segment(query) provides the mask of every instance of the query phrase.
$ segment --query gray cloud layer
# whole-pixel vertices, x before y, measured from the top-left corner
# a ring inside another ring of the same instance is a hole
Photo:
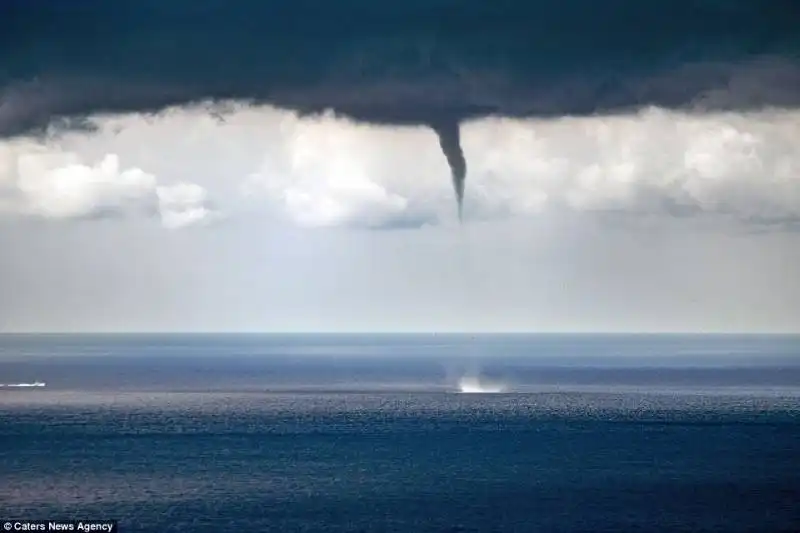
[[[0,133],[14,133],[61,115],[84,116],[106,111],[145,111],[202,100],[231,99],[254,100],[303,112],[333,111],[370,122],[426,124],[444,119],[457,121],[482,115],[539,116],[616,112],[646,105],[745,108],[768,106],[797,106],[800,11],[793,0],[753,1],[684,0],[652,2],[568,0],[556,3],[539,0],[465,1],[433,0],[385,3],[350,0],[329,5],[307,0],[288,3],[257,2],[126,0],[111,3],[100,0],[83,0],[78,4],[8,0],[0,8],[0,62],[0,92],[4,101],[0,119]]]

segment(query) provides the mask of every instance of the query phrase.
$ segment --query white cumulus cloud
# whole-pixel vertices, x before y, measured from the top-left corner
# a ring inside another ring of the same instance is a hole
[[[205,189],[196,184],[182,183],[160,186],[156,176],[136,167],[122,168],[118,154],[108,153],[94,163],[85,163],[78,154],[42,144],[25,141],[0,144],[0,195],[5,200],[0,206],[4,212],[47,219],[64,220],[107,216],[159,214],[164,226],[170,228],[184,227],[206,221],[215,214],[209,207]]]
[[[26,200],[25,210],[31,214],[47,218],[81,218],[145,207],[156,184],[155,177],[136,168],[121,170],[118,157],[113,154],[106,155],[101,161],[93,165],[81,164],[70,154],[53,157],[36,154],[24,154],[19,157],[17,186],[20,193]]]
[[[418,128],[391,128],[362,125],[329,116],[313,119],[301,119],[291,116],[281,121],[279,141],[264,158],[260,169],[248,177],[247,190],[264,192],[272,206],[298,225],[312,227],[350,226],[373,228],[436,221],[443,200],[448,201],[447,184],[440,181],[448,171],[432,132],[423,132]]]
[[[208,222],[218,215],[208,207],[207,191],[199,185],[191,183],[178,183],[173,185],[157,187],[156,191],[162,222],[167,228],[180,228]]]
[[[68,218],[151,209],[169,228],[213,221],[207,190],[232,214],[249,206],[301,226],[386,228],[455,223],[456,209],[449,170],[434,133],[427,127],[395,127],[360,124],[331,114],[304,117],[268,107],[232,105],[222,122],[212,119],[207,105],[172,109],[155,117],[127,116],[96,118],[97,133],[71,133],[59,139],[59,145],[0,141],[0,208],[8,213],[10,204],[39,216]],[[468,167],[464,216],[467,220],[541,216],[552,212],[621,213],[661,217],[719,215],[750,224],[774,223],[782,227],[800,220],[800,111],[774,109],[749,112],[694,113],[649,109],[623,115],[520,120],[489,118],[462,124],[462,144]],[[168,184],[153,176],[167,176],[175,181]]]
[[[548,120],[485,119],[462,125],[462,142],[468,165],[466,201],[466,217],[490,218],[535,215],[550,211],[612,212],[675,215],[722,214],[751,222],[800,220],[800,112],[775,110],[749,113],[690,114],[649,108],[633,114],[603,117],[570,117]],[[449,185],[449,172],[432,132],[424,128],[397,129],[363,126],[329,116],[318,119],[284,119],[280,146],[269,151],[260,170],[250,177],[248,184],[261,189],[273,204],[297,224],[315,226],[353,225],[372,226],[441,221],[454,217],[454,197]]]
[[[465,149],[471,168],[471,183],[477,208],[497,212],[534,213],[548,207],[584,211],[609,211],[659,213],[723,213],[746,219],[756,218],[773,219],[800,217],[800,113],[778,112],[743,114],[695,115],[646,110],[634,115],[613,117],[567,118],[551,121],[494,121],[468,125],[464,134]]]

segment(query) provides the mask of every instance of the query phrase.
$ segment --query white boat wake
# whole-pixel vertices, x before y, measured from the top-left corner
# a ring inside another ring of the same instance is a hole
[[[11,388],[24,388],[41,387],[45,387],[47,383],[37,381],[36,382],[30,383],[3,384],[0,384],[0,387]]]

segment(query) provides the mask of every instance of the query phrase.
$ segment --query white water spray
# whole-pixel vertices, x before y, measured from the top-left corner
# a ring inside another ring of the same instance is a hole
[[[470,376],[464,376],[459,381],[459,392],[463,393],[472,394],[476,393],[480,394],[493,393],[501,393],[505,391],[504,385],[493,383],[488,383],[482,382],[479,378]]]

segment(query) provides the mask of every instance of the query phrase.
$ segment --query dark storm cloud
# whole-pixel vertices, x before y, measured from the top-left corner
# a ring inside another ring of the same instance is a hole
[[[127,0],[74,0],[68,3],[39,0],[4,0],[0,6],[0,76],[4,101],[0,127],[6,136],[63,115],[77,116],[106,111],[149,111],[197,100],[230,99],[254,100],[309,113],[330,109],[369,122],[427,124],[442,117],[459,120],[486,114],[521,116],[579,114],[611,111],[652,104],[671,108],[702,103],[711,107],[797,106],[800,102],[797,86],[800,43],[800,4],[792,0],[683,0],[652,2],[632,0],[546,2],[542,0],[433,0],[385,3],[372,0],[267,2]]]
[[[79,118],[103,112],[154,112],[169,106],[199,101],[239,100],[264,103],[306,114],[331,110],[367,123],[449,125],[438,129],[441,145],[454,147],[447,153],[457,187],[465,170],[459,166],[458,124],[466,119],[488,115],[520,117],[613,113],[650,105],[674,108],[729,109],[800,106],[800,3],[794,0],[603,0],[475,0],[345,1],[116,0],[3,0],[0,4],[0,136],[12,136],[55,124],[65,128],[84,124]]]

